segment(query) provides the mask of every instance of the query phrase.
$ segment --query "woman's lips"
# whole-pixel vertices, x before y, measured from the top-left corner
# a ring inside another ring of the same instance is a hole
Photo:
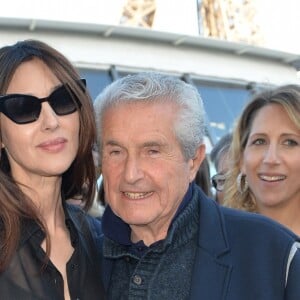
[[[272,182],[281,181],[285,179],[287,177],[283,175],[265,175],[261,174],[259,175],[260,179],[264,180],[262,181]]]
[[[65,138],[57,138],[55,139],[43,142],[37,146],[39,148],[45,151],[55,153],[59,152],[64,149],[65,145],[66,145],[67,141]]]

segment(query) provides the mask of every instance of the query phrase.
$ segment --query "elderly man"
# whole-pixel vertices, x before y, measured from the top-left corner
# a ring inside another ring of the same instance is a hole
[[[300,256],[297,246],[298,240],[296,236],[276,223],[259,215],[244,213],[220,207],[213,201],[207,198],[201,190],[193,181],[205,154],[205,146],[203,142],[205,113],[201,99],[195,88],[178,79],[157,73],[142,73],[120,79],[108,86],[95,102],[95,111],[98,122],[98,132],[105,199],[108,204],[103,216],[103,244],[104,258],[103,262],[105,283],[110,299],[160,299],[247,300],[259,300],[300,299]]]

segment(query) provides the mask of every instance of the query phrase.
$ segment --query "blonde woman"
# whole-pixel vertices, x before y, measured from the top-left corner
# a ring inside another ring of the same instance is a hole
[[[230,161],[232,165],[227,175],[225,183],[225,205],[230,207],[263,214],[283,224],[300,236],[300,182],[299,178],[300,170],[300,86],[294,85],[286,85],[257,94],[248,104],[239,119],[233,135],[233,141],[230,154]]]

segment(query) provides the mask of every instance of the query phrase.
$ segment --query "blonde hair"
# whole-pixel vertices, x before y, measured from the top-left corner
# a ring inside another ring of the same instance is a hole
[[[282,106],[285,110],[292,122],[300,129],[300,85],[284,85],[282,86],[264,91],[254,96],[244,109],[236,124],[233,134],[233,138],[229,153],[229,170],[226,175],[226,179],[224,189],[224,205],[229,207],[252,212],[258,212],[255,197],[250,186],[245,192],[241,193],[238,190],[237,178],[240,172],[240,164],[249,136],[253,122],[258,112],[265,106],[273,104]]]

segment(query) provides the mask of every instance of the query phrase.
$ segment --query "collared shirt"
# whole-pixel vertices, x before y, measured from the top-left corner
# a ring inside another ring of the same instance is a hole
[[[64,300],[64,282],[61,274],[49,259],[47,259],[41,244],[45,237],[44,233],[36,222],[32,220],[22,220],[21,237],[17,251],[13,257],[6,271],[0,274],[0,299],[15,300],[21,299],[24,300]],[[73,253],[66,265],[66,271],[71,299],[81,300],[104,299],[104,294],[101,281],[99,260],[95,257],[97,252],[92,236],[94,234],[89,227],[90,217],[85,215],[82,211],[72,206],[67,205],[65,209],[66,225],[70,232],[71,242],[74,249]]]

